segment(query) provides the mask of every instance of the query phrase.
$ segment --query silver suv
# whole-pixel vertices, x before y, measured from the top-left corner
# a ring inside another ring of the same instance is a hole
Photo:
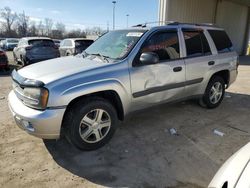
[[[85,150],[91,150],[99,148],[109,141],[116,130],[119,120],[123,120],[128,113],[154,105],[158,104],[195,98],[199,101],[202,106],[209,108],[215,108],[222,102],[225,90],[235,81],[237,75],[238,57],[237,53],[233,50],[231,41],[223,29],[207,25],[171,23],[165,26],[159,26],[150,28],[139,25],[129,29],[112,31],[102,36],[89,47],[81,55],[54,59],[28,66],[12,73],[13,83],[13,90],[9,95],[9,105],[18,126],[31,134],[44,139],[58,139],[63,132],[76,147]]]

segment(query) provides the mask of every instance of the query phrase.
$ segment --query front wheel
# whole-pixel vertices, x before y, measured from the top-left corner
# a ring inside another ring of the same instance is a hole
[[[73,144],[80,149],[85,150],[94,150],[99,148],[106,144],[112,137],[116,129],[118,122],[117,114],[115,109],[109,102],[104,99],[100,98],[90,98],[76,104],[72,108],[68,113],[65,121],[67,122],[66,129],[66,135]]]
[[[225,83],[224,79],[218,76],[214,76],[209,82],[204,95],[200,101],[200,105],[204,107],[210,108],[210,109],[218,107],[222,101],[224,97],[225,89]]]

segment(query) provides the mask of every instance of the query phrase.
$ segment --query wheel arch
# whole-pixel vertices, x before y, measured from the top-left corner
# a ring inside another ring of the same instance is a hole
[[[114,107],[116,109],[117,115],[119,120],[124,120],[124,110],[122,102],[120,97],[116,91],[112,90],[104,90],[106,91],[102,91],[88,94],[80,96],[77,97],[71,100],[67,106],[66,109],[65,114],[64,112],[63,122],[65,122],[65,119],[68,113],[73,106],[78,103],[91,97],[97,97],[105,99],[111,103]],[[62,123],[62,127],[64,127],[64,123]]]
[[[230,71],[226,69],[225,70],[221,70],[217,72],[214,73],[210,78],[210,80],[216,76],[218,76],[222,78],[223,78],[224,81],[226,85],[226,89],[228,87],[230,79]]]

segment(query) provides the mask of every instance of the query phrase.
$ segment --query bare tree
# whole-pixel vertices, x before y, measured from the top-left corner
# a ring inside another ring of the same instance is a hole
[[[85,30],[78,29],[72,30],[67,32],[64,24],[60,22],[55,23],[55,26],[53,20],[49,18],[46,18],[38,23],[34,21],[30,23],[30,20],[28,16],[26,16],[24,12],[18,15],[14,12],[8,7],[4,7],[6,8],[0,9],[0,15],[1,19],[0,24],[0,36],[7,37],[13,37],[36,36],[47,36],[52,38],[56,38],[60,39],[70,37],[86,37],[86,35],[101,35],[105,32],[102,28],[97,26],[97,27],[86,28]]]
[[[38,30],[36,26],[35,22],[32,22],[30,25],[28,33],[29,36],[34,36],[38,35]]]
[[[27,36],[28,32],[29,19],[30,18],[26,16],[24,12],[23,13],[18,15],[18,20],[17,24],[18,34],[23,37],[23,36]]]
[[[61,31],[63,33],[65,33],[65,29],[66,31],[65,26],[63,23],[57,22],[55,28],[56,26],[56,30]]]
[[[49,18],[45,18],[44,21],[45,28],[46,32],[46,34],[48,37],[51,33],[51,32],[53,25],[53,20]]]
[[[77,30],[72,30],[70,31],[66,34],[65,35],[66,38],[86,38],[86,33],[85,32],[80,30],[81,29],[75,29]]]
[[[99,36],[103,34],[104,32],[105,34],[105,31],[101,29],[102,28],[95,26],[97,27],[88,28],[87,27],[85,31],[87,35],[98,35]]]
[[[58,39],[62,39],[65,33],[65,25],[62,23],[57,22],[55,26],[55,29],[52,30],[50,36],[50,37]]]
[[[45,27],[42,21],[40,21],[37,27],[38,31],[38,35],[43,36],[45,35],[45,28],[44,30]]]
[[[12,27],[17,18],[17,17],[16,13],[13,13],[9,7],[6,7],[2,9],[1,10],[0,14],[1,16],[4,20],[3,25],[5,28],[6,34],[9,34],[9,36],[12,32]]]

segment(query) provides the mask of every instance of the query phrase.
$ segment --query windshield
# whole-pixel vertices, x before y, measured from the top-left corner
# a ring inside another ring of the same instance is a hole
[[[146,31],[147,30],[140,30],[136,29],[138,30],[122,30],[112,31],[107,33],[101,37],[96,41],[89,47],[84,51],[88,54],[98,54],[114,59],[122,59],[127,56],[137,42]]]
[[[20,42],[16,39],[8,39],[7,42],[10,43],[17,43]]]

